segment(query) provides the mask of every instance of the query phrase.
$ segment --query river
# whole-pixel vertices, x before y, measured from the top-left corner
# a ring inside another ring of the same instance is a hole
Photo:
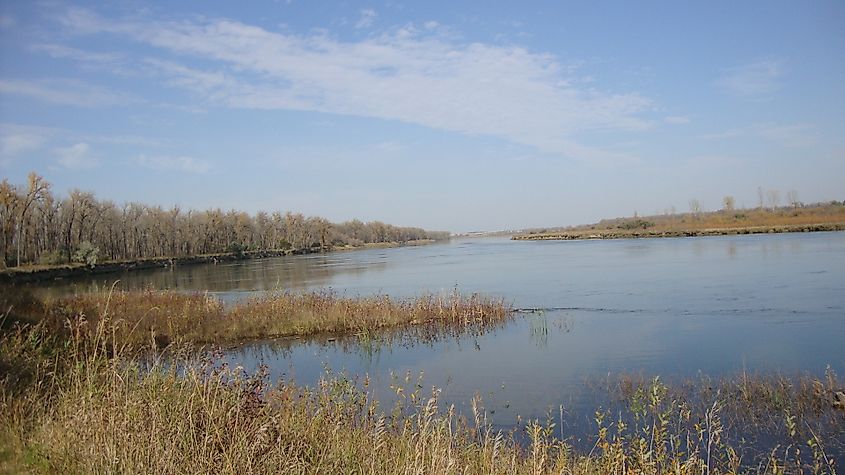
[[[550,409],[584,413],[596,403],[596,392],[587,388],[608,375],[631,373],[675,378],[729,375],[743,371],[822,374],[828,364],[841,374],[845,366],[845,232],[626,240],[558,241],[513,241],[503,238],[460,239],[433,245],[294,256],[143,271],[58,282],[37,289],[46,294],[62,294],[109,287],[118,279],[120,288],[164,288],[185,291],[210,291],[229,303],[267,290],[329,288],[348,296],[382,293],[401,298],[425,292],[480,292],[505,298],[518,308],[541,309],[533,313],[521,313],[510,324],[489,333],[414,344],[358,342],[354,339],[256,342],[226,352],[227,361],[252,369],[266,363],[273,378],[293,379],[302,384],[314,384],[326,369],[370,378],[372,391],[388,400],[393,393],[387,387],[410,374],[413,381],[422,373],[424,385],[442,387],[444,399],[465,410],[474,394],[481,395],[495,425],[506,427],[521,418],[542,418]]]

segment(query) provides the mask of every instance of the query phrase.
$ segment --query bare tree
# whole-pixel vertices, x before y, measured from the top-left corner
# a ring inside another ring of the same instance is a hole
[[[772,210],[776,209],[779,205],[780,199],[780,193],[777,189],[768,190],[766,194],[769,205]]]
[[[8,250],[17,226],[16,215],[16,210],[19,205],[20,197],[17,192],[16,188],[5,179],[0,184],[0,222],[2,225],[0,240],[0,268],[6,268],[6,259]]]
[[[447,233],[431,233],[419,228],[393,226],[376,221],[365,223],[355,220],[336,225],[320,217],[306,217],[299,213],[259,212],[254,215],[234,210],[226,212],[217,209],[200,212],[184,211],[178,206],[166,209],[137,203],[126,203],[119,208],[111,201],[100,201],[90,192],[73,190],[64,198],[54,198],[49,191],[49,183],[32,173],[26,193],[6,180],[0,181],[0,266],[5,266],[9,256],[17,255],[18,265],[40,259],[48,253],[60,255],[70,262],[75,251],[82,247],[109,259],[141,259],[155,257],[292,247],[296,249],[317,248],[326,249],[337,244],[395,241],[448,237]]]
[[[698,216],[701,210],[700,202],[696,199],[692,199],[689,201],[689,205],[690,211],[693,215],[694,216]]]
[[[22,252],[24,248],[23,234],[25,227],[27,213],[34,202],[43,198],[45,194],[49,189],[49,184],[40,176],[33,172],[28,175],[28,187],[26,192],[20,205],[20,214],[18,226],[17,249],[17,261],[16,265],[20,266]]]
[[[723,208],[724,210],[729,212],[734,211],[735,207],[735,200],[733,196],[728,195],[723,198]]]
[[[792,207],[797,209],[800,205],[801,204],[799,200],[798,193],[796,190],[791,190],[787,192],[786,197],[787,201]]]

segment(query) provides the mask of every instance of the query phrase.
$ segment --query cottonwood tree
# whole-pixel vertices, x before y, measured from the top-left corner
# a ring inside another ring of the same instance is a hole
[[[37,203],[36,216],[36,225],[33,234],[37,256],[47,252],[56,251],[51,249],[53,243],[58,242],[59,234],[57,223],[59,218],[59,210],[60,204],[48,191],[41,200]]]
[[[701,206],[699,201],[697,200],[699,199],[692,199],[689,201],[689,205],[690,211],[693,215],[694,216],[698,216],[701,210]]]
[[[93,193],[74,189],[64,198],[51,196],[47,182],[33,173],[24,191],[4,179],[0,184],[0,266],[5,266],[11,255],[17,256],[18,263],[35,261],[50,253],[48,261],[52,262],[55,256],[62,256],[68,263],[84,243],[89,255],[115,260],[228,252],[234,250],[329,248],[334,245],[447,238],[448,233],[431,233],[419,228],[399,227],[376,221],[365,223],[355,220],[334,224],[321,217],[306,217],[300,213],[258,212],[255,216],[235,210],[224,212],[219,209],[185,212],[178,206],[166,208],[131,202],[117,206],[112,201],[99,201]]]
[[[735,200],[733,196],[728,195],[723,198],[723,209],[726,211],[730,212],[734,210],[735,208]]]
[[[68,198],[62,202],[61,217],[64,241],[64,249],[66,254],[67,262],[72,262],[72,255],[75,245],[82,242],[86,223],[93,212],[92,208],[95,206],[95,199],[92,193],[74,189],[69,194]]]
[[[33,172],[28,175],[28,186],[27,191],[20,203],[20,213],[18,225],[17,248],[17,261],[16,265],[20,266],[22,252],[24,248],[24,231],[26,227],[26,222],[27,214],[31,206],[38,200],[42,199],[49,189],[49,184],[40,176]]]
[[[774,210],[779,206],[780,198],[780,192],[775,189],[771,189],[766,192],[768,202],[771,209]]]
[[[0,223],[2,236],[0,236],[0,268],[5,268],[8,248],[12,243],[17,225],[16,210],[19,205],[20,197],[17,192],[16,188],[5,179],[0,184]]]
[[[792,207],[797,209],[800,205],[799,197],[798,196],[798,192],[795,190],[791,190],[787,192],[786,197],[787,201]]]

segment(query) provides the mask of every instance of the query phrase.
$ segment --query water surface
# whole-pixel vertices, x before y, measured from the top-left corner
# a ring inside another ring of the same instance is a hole
[[[230,302],[272,289],[332,288],[349,296],[385,293],[399,298],[426,292],[480,292],[504,297],[520,308],[544,309],[536,313],[522,314],[511,323],[491,333],[410,345],[359,343],[352,337],[333,341],[258,342],[227,352],[228,361],[249,368],[268,363],[273,376],[313,385],[327,367],[337,372],[371,377],[371,387],[387,402],[391,397],[389,386],[409,372],[414,380],[422,372],[424,385],[442,387],[445,399],[465,409],[474,394],[482,395],[495,423],[506,426],[520,417],[543,417],[550,408],[556,413],[561,405],[574,414],[590,415],[597,394],[583,384],[621,373],[661,374],[666,378],[732,374],[742,371],[822,373],[828,363],[841,374],[845,364],[845,233],[824,233],[597,241],[512,241],[505,239],[469,239],[434,245],[286,257],[145,271],[60,282],[41,292],[66,293],[108,286],[117,277],[122,288],[156,287],[188,291],[210,291]],[[570,421],[574,427],[587,421]]]

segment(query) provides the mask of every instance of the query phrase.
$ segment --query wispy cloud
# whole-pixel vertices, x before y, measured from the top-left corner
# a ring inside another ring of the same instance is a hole
[[[688,124],[692,121],[688,116],[668,116],[663,118],[665,123],[679,125]]]
[[[726,166],[737,161],[737,157],[726,155],[706,154],[704,155],[696,155],[688,158],[687,163],[695,167],[707,168],[711,168],[719,166]]]
[[[727,69],[724,75],[716,81],[718,87],[731,94],[748,98],[757,98],[769,95],[781,89],[781,78],[784,73],[783,63],[779,60],[765,59]]]
[[[18,155],[48,147],[55,151],[67,149],[70,145],[82,143],[86,144],[125,145],[148,147],[162,147],[172,145],[167,141],[145,136],[118,134],[90,134],[68,129],[1,122],[0,127],[0,158],[10,159]]]
[[[373,148],[377,151],[386,153],[391,154],[395,154],[401,152],[404,148],[403,144],[397,141],[384,141],[376,144]]]
[[[117,53],[107,53],[93,52],[70,47],[64,45],[49,43],[31,45],[30,49],[37,52],[41,52],[55,58],[65,58],[79,61],[103,63],[112,63],[121,60],[123,56]]]
[[[103,88],[87,84],[79,81],[67,79],[52,79],[50,80],[31,81],[15,80],[0,80],[0,94],[27,96],[45,102],[55,104],[82,107],[90,107],[124,105],[138,101],[127,95],[116,93]]]
[[[80,138],[87,141],[96,143],[137,146],[152,147],[161,147],[167,145],[168,141],[150,137],[131,135],[81,135]]]
[[[139,165],[149,169],[161,171],[176,171],[200,174],[206,173],[210,169],[210,165],[207,161],[187,156],[148,156],[141,154],[134,161]]]
[[[177,22],[105,19],[90,11],[73,8],[60,17],[64,25],[78,34],[117,34],[167,52],[168,59],[154,58],[146,60],[170,85],[186,89],[209,103],[236,108],[303,110],[401,121],[449,131],[496,136],[560,155],[585,159],[612,160],[631,157],[587,145],[578,135],[595,130],[637,130],[651,126],[639,114],[652,108],[650,100],[636,93],[614,94],[581,84],[570,77],[572,71],[553,55],[528,51],[524,48],[477,43],[464,43],[439,29],[419,29],[409,25],[355,42],[340,41],[323,33],[300,35],[281,33],[230,20],[189,20]],[[185,61],[174,62],[174,57],[203,59],[204,69],[187,66]]]
[[[766,139],[778,142],[784,146],[793,147],[807,147],[817,144],[819,140],[819,134],[813,126],[808,124],[778,125],[773,125],[763,125],[758,127],[757,132],[760,136]]]
[[[355,25],[355,28],[359,29],[364,28],[368,28],[372,26],[377,16],[377,14],[374,10],[370,9],[362,9],[360,12],[360,16],[358,20]]]
[[[222,90],[231,90],[237,88],[240,84],[234,79],[224,72],[217,71],[211,72],[193,69],[171,61],[160,60],[153,58],[146,58],[144,62],[153,67],[160,73],[166,77],[169,84],[186,88],[203,96],[207,96],[213,98]]]
[[[28,48],[33,52],[44,54],[56,59],[74,61],[78,63],[82,69],[93,71],[102,71],[121,76],[139,76],[144,74],[145,70],[137,68],[137,61],[130,59],[130,55],[112,51],[108,52],[86,50],[55,43],[35,43]]]
[[[740,138],[749,137],[760,138],[778,143],[780,145],[788,147],[807,147],[812,146],[818,143],[820,137],[815,127],[811,124],[756,124],[751,126],[731,129],[721,132],[703,135],[702,138],[716,140]]]
[[[7,163],[16,157],[26,152],[39,149],[48,140],[44,133],[36,128],[15,126],[10,126],[3,123],[0,127],[0,163]]]
[[[86,143],[82,142],[66,147],[54,150],[58,156],[58,162],[62,167],[73,170],[91,168],[97,164],[97,160],[90,155],[91,147]]]

